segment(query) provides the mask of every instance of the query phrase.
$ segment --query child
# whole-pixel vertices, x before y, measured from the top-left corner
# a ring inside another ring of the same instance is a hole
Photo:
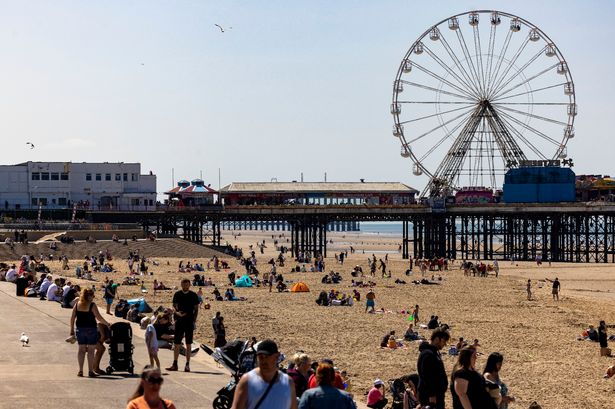
[[[203,302],[203,294],[202,287],[199,287],[199,289],[197,293],[197,295],[199,303],[199,309],[202,308]]]
[[[158,344],[156,330],[154,326],[157,316],[154,316],[154,319],[147,318],[146,321],[147,325],[145,333],[145,341],[150,361],[150,365],[153,367],[155,362],[156,367],[160,369],[160,362],[158,356]]]

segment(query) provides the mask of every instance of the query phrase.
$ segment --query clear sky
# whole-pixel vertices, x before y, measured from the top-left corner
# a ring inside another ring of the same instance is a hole
[[[615,173],[613,131],[615,88],[613,51],[615,3],[604,1],[346,1],[158,1],[154,0],[80,1],[0,1],[0,107],[3,165],[27,161],[141,161],[144,173],[151,170],[158,175],[158,191],[171,187],[171,168],[177,179],[198,177],[201,171],[206,182],[217,188],[219,167],[223,185],[232,181],[294,180],[303,172],[305,181],[321,181],[327,171],[329,181],[400,181],[416,187],[408,159],[400,157],[399,141],[390,134],[393,122],[389,112],[393,80],[404,53],[423,31],[444,18],[472,9],[497,9],[519,15],[540,27],[557,44],[567,60],[576,85],[579,114],[576,121],[576,138],[569,144],[568,153],[574,160],[576,173]],[[36,149],[28,149],[26,142],[35,143]],[[214,24],[225,27],[224,34]]]

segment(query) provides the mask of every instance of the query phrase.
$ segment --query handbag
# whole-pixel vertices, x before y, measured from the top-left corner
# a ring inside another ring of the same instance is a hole
[[[254,408],[254,409],[258,409],[262,403],[269,393],[274,384],[277,380],[279,372],[277,370],[274,376],[270,382],[267,388],[256,404]]]

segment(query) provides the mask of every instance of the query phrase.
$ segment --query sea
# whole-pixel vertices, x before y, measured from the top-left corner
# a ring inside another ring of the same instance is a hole
[[[401,222],[361,222],[359,227],[361,233],[381,235],[402,235],[403,230],[403,226]],[[411,230],[412,226],[410,223],[409,227]]]

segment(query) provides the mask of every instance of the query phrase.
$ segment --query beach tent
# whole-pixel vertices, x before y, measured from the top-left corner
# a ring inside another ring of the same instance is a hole
[[[132,299],[127,301],[128,305],[130,306],[134,304],[138,304],[138,311],[141,313],[150,313],[154,310],[147,303],[144,298],[135,298],[137,299]]]
[[[235,281],[235,286],[238,287],[252,287],[253,283],[249,276],[247,275],[243,275],[243,276],[236,280]]]
[[[291,289],[291,292],[308,292],[310,291],[308,285],[303,282],[299,282],[295,284],[294,284]]]

